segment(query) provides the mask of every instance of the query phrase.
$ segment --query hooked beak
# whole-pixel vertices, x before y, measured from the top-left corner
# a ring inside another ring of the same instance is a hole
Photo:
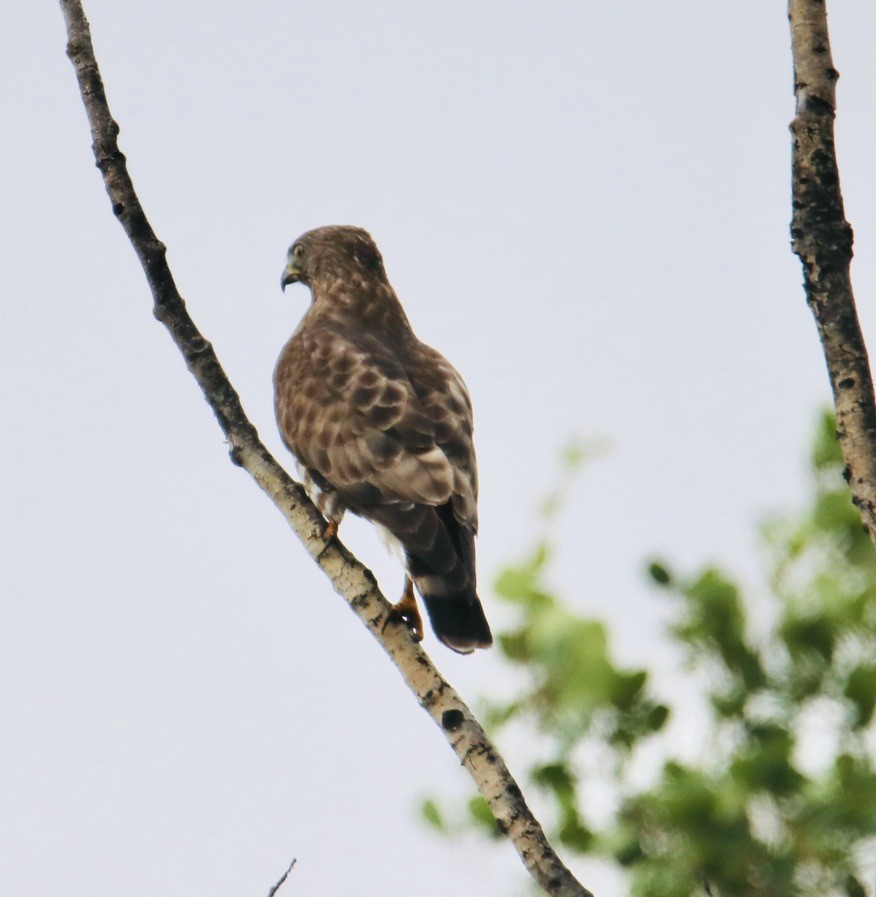
[[[290,261],[285,268],[281,277],[281,290],[285,292],[285,287],[289,284],[301,281],[300,280],[301,274],[301,270]]]

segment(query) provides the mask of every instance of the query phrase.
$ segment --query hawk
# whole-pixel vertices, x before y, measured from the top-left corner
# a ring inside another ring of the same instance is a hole
[[[402,548],[406,572],[402,599],[393,608],[391,619],[405,621],[418,642],[423,630],[412,586],[420,593],[436,637],[451,649],[464,654],[489,646],[493,639],[476,591],[475,540],[477,529],[477,469],[473,440],[472,405],[463,379],[443,356],[417,338],[386,275],[381,254],[368,232],[356,226],[326,226],[304,233],[290,247],[280,286],[301,282],[311,289],[312,303],[279,357],[274,376],[276,418],[284,443],[296,458],[302,479],[327,521],[326,538],[333,537],[346,509],[374,523],[389,543]]]

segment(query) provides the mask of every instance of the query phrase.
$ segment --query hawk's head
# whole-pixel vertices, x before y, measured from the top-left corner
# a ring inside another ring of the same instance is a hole
[[[368,232],[358,227],[334,225],[322,227],[306,232],[293,243],[287,254],[287,263],[281,278],[281,287],[284,291],[287,284],[301,282],[312,287],[316,282],[328,278],[386,279],[382,258],[378,249]]]

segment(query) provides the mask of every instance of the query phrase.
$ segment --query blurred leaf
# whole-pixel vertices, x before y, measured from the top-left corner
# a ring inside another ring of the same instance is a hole
[[[622,824],[618,826],[616,830],[604,837],[603,842],[608,853],[622,866],[629,866],[643,859],[644,855],[639,832],[637,828]]]
[[[834,492],[821,495],[818,499],[813,511],[812,520],[815,526],[827,532],[860,529],[862,525],[860,514],[852,503],[850,494],[846,490],[842,492]]]
[[[836,433],[836,421],[833,413],[825,411],[820,416],[812,451],[812,460],[817,471],[830,466],[839,466],[843,464],[841,451]]]
[[[531,571],[523,568],[509,568],[501,573],[497,579],[495,585],[496,592],[501,597],[513,602],[529,606],[530,610],[551,604],[551,598],[539,589],[535,577]]]
[[[824,616],[811,616],[805,617],[790,616],[782,624],[779,632],[792,655],[802,652],[815,652],[827,661],[832,657],[836,638],[836,634],[830,621]]]
[[[434,800],[426,799],[421,803],[421,814],[424,819],[429,825],[438,830],[444,832],[446,831],[446,826],[444,820],[438,807]]]
[[[561,762],[557,762],[534,767],[530,772],[531,778],[537,784],[549,788],[557,793],[569,794],[573,793],[576,783],[575,778],[565,763]]]
[[[663,562],[653,561],[648,565],[648,573],[651,578],[657,585],[664,586],[669,586],[672,582],[672,577],[667,566]]]
[[[482,706],[479,716],[483,721],[484,726],[488,729],[497,729],[504,725],[514,718],[522,709],[521,704],[515,700],[506,704],[485,702]]]
[[[786,730],[773,726],[755,727],[751,729],[749,742],[741,749],[740,756],[731,764],[730,775],[750,791],[766,790],[773,795],[784,795],[796,791],[804,782],[803,778],[792,765],[791,758],[794,741]]]
[[[866,726],[871,721],[876,703],[876,664],[866,663],[858,666],[850,673],[844,691],[844,696],[854,703],[856,711],[855,728]]]
[[[611,697],[613,703],[620,711],[629,711],[641,696],[648,677],[647,673],[641,669],[630,673],[617,673],[612,684]]]
[[[531,653],[528,646],[528,633],[524,628],[513,632],[499,633],[497,637],[497,641],[500,649],[506,658],[515,662],[522,663],[531,660]]]
[[[606,455],[611,446],[610,440],[604,438],[592,439],[586,439],[578,437],[570,440],[561,452],[561,465],[568,474],[577,474],[582,466]]]
[[[581,853],[585,853],[591,849],[594,843],[595,838],[592,832],[581,824],[579,818],[565,820],[560,826],[558,832],[559,840],[564,846]]]
[[[492,838],[500,838],[502,834],[498,827],[496,820],[491,811],[485,799],[480,795],[476,795],[469,800],[468,805],[468,811],[471,818],[475,825]]]
[[[729,718],[738,718],[744,716],[749,695],[749,691],[744,682],[734,681],[728,687],[715,692],[709,696],[711,705],[718,717]]]
[[[865,888],[855,875],[848,875],[844,884],[844,888],[845,892],[848,897],[867,897]]]
[[[656,704],[649,709],[647,717],[647,727],[649,731],[654,732],[660,731],[664,726],[668,720],[670,715],[670,709],[666,705]]]

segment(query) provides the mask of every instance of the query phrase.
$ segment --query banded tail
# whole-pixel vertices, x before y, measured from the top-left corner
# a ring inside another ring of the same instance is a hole
[[[403,549],[407,574],[422,598],[434,632],[440,641],[458,653],[467,654],[478,648],[488,648],[492,643],[492,635],[476,590],[474,528],[458,522],[449,503],[436,507],[424,505],[369,507],[367,516],[381,527]]]

